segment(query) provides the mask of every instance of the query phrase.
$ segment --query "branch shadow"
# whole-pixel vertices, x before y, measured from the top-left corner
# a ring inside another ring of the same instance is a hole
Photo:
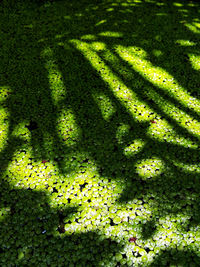
[[[100,264],[107,264],[112,260],[114,255],[123,249],[123,245],[109,238],[103,236],[97,231],[84,230],[78,232],[73,229],[75,221],[77,223],[77,213],[81,211],[81,206],[74,205],[72,206],[65,205],[56,208],[52,207],[51,195],[43,191],[28,189],[18,189],[7,180],[9,177],[5,173],[12,155],[20,144],[19,139],[16,140],[12,139],[12,147],[7,147],[1,152],[0,156],[1,160],[5,154],[9,157],[3,161],[0,180],[1,183],[0,192],[0,261],[1,265],[12,266],[42,265],[49,266],[57,265],[74,266],[94,266],[94,261],[97,266],[103,266]],[[70,232],[65,230],[66,224],[71,228]]]
[[[190,47],[186,49],[175,44],[176,40],[189,38],[196,43],[200,37],[179,24],[179,19],[184,19],[188,23],[194,21],[193,13],[183,0],[184,6],[191,13],[186,17],[182,15],[176,17],[177,11],[173,9],[173,0],[159,6],[154,2],[150,3],[142,2],[133,7],[129,6],[131,14],[127,17],[127,8],[121,6],[111,7],[110,3],[101,3],[97,6],[89,0],[78,3],[65,1],[65,3],[55,3],[52,8],[41,5],[39,9],[32,13],[35,17],[29,17],[30,7],[15,14],[17,16],[24,15],[23,19],[10,15],[4,15],[2,19],[5,23],[3,41],[8,31],[10,37],[2,49],[3,58],[1,69],[4,73],[0,83],[9,86],[13,91],[4,104],[8,108],[9,117],[8,140],[9,145],[2,151],[1,156],[7,155],[2,172],[6,172],[7,167],[15,152],[26,140],[18,138],[13,138],[12,134],[18,124],[22,123],[31,136],[30,143],[34,160],[39,161],[45,159],[56,161],[60,173],[66,174],[64,157],[68,159],[70,153],[79,150],[83,153],[88,153],[98,166],[100,175],[109,177],[113,180],[118,179],[127,185],[118,202],[125,203],[135,198],[143,198],[144,194],[157,193],[157,187],[162,185],[162,189],[156,196],[159,208],[159,215],[175,214],[179,211],[187,213],[186,202],[189,196],[193,193],[191,222],[187,225],[188,229],[193,225],[199,224],[200,212],[198,202],[199,182],[199,174],[189,172],[178,169],[169,159],[191,164],[199,163],[199,149],[183,148],[177,145],[161,143],[148,137],[146,133],[150,123],[140,123],[136,121],[113,95],[108,85],[102,80],[100,75],[78,50],[68,44],[71,38],[79,39],[86,34],[93,34],[97,40],[105,43],[110,50],[116,45],[130,46],[133,44],[144,49],[147,53],[151,63],[164,69],[174,77],[182,87],[190,87],[191,95],[199,97],[198,86],[199,80],[197,71],[193,69],[187,57],[182,60],[182,54],[187,53],[198,54],[198,43],[194,49]],[[2,223],[3,227],[2,236],[7,230],[16,236],[16,244],[12,245],[11,240],[3,239],[2,260],[6,252],[11,260],[18,258],[19,263],[26,263],[25,256],[24,247],[28,247],[30,242],[35,241],[34,250],[27,248],[27,260],[33,259],[39,262],[43,260],[37,256],[41,250],[47,251],[47,244],[52,243],[51,252],[47,252],[50,264],[55,260],[62,261],[70,257],[73,252],[72,248],[77,248],[74,258],[80,260],[84,266],[91,264],[87,255],[92,253],[92,259],[100,263],[101,259],[97,251],[91,252],[90,247],[86,246],[84,255],[81,250],[87,243],[87,239],[91,239],[92,248],[98,243],[106,258],[121,247],[109,240],[97,243],[98,236],[96,233],[74,234],[74,241],[69,237],[62,238],[54,236],[55,228],[59,228],[59,212],[49,207],[49,199],[41,192],[19,189],[11,189],[10,185],[5,181],[2,187],[2,207],[10,207]],[[79,141],[72,148],[65,145],[57,129],[59,107],[71,108],[82,133]],[[55,104],[50,89],[48,74],[44,67],[47,62],[39,55],[47,47],[52,48],[53,56],[62,76],[66,91],[65,99]],[[137,162],[154,156],[162,159],[166,167],[166,173],[157,176],[154,181],[142,181],[134,167]],[[101,110],[94,100],[93,93],[103,92],[114,103],[116,110],[109,122],[102,118]],[[136,157],[127,159],[123,152],[124,145],[130,145],[133,139],[145,139],[146,144]],[[163,112],[159,106],[145,99],[146,103],[150,104],[157,113],[168,120],[177,131],[187,137],[189,133],[179,126]],[[152,237],[156,229],[155,224],[157,213],[149,223],[143,225],[142,233],[144,240]],[[115,134],[122,123],[129,125],[129,132],[123,138],[123,144],[119,144]],[[105,30],[123,32],[123,38],[103,38],[100,34]],[[176,100],[171,97],[171,103],[178,104],[198,120],[198,116],[193,110],[189,110]],[[167,265],[171,252],[166,252],[155,260],[155,265],[164,258]],[[134,91],[134,81],[123,78],[125,84]],[[135,79],[140,80],[144,86],[152,86],[149,82],[135,74]],[[68,218],[72,212],[78,212],[67,207],[63,211]],[[108,20],[105,26],[92,27],[103,20]],[[146,97],[139,89],[135,91],[142,100]],[[169,193],[167,206],[163,201],[165,192]],[[107,60],[107,64],[120,78],[120,73],[115,71],[113,66]],[[168,95],[163,93],[158,88],[154,88],[165,99]],[[156,56],[152,49],[161,51],[162,56]],[[171,35],[169,24],[174,27],[175,35]],[[128,73],[133,76],[134,72],[127,64]],[[133,38],[128,38],[132,31],[131,24],[135,31]],[[69,243],[71,248],[66,251],[61,249]],[[184,253],[180,252],[177,260],[178,264]],[[195,84],[191,86],[187,79],[195,80]],[[49,136],[54,140],[50,143],[45,141]],[[7,201],[9,191],[14,198]],[[15,249],[19,251],[19,255],[11,255]],[[37,236],[29,238],[32,232],[36,232]],[[56,13],[53,21],[52,16],[55,7]],[[113,251],[109,251],[109,245],[113,246]],[[16,30],[16,24],[23,27]],[[191,140],[198,142],[191,134]],[[40,208],[38,203],[43,203],[44,207]],[[47,237],[45,231],[49,232],[51,237]],[[25,228],[22,233],[18,226]],[[173,60],[175,55],[177,60],[175,65]],[[162,13],[166,14],[158,17],[157,14]],[[175,47],[172,54],[170,47]],[[41,16],[37,22],[37,15]],[[58,45],[58,41],[65,44]],[[50,215],[46,220],[46,213]],[[55,38],[58,33],[61,37]],[[61,160],[57,158],[62,154]],[[12,249],[8,252],[9,245]],[[7,221],[12,222],[8,226]],[[194,256],[188,252],[188,256]],[[21,223],[19,217],[23,218]],[[169,38],[165,39],[166,34]],[[71,170],[75,169],[72,165]]]
[[[185,266],[191,266],[189,265],[198,266],[199,264],[199,258],[195,253],[188,251],[178,251],[175,249],[168,249],[164,251],[163,251],[156,257],[154,262],[148,266],[169,266],[173,265],[178,266],[182,265]]]

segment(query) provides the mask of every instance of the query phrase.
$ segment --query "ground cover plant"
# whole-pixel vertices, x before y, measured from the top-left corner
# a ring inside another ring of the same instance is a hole
[[[137,0],[100,0],[66,1],[53,1],[2,1],[0,5],[0,21],[1,25],[0,44],[0,218],[0,266],[186,266],[199,266],[200,258],[200,140],[200,124],[199,120],[200,106],[200,44],[200,5],[197,1]]]

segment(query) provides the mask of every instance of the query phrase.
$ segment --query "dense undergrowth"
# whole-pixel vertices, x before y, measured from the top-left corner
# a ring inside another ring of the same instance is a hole
[[[199,120],[200,108],[200,36],[200,5],[197,1],[137,0],[66,1],[3,1],[0,5],[1,32],[0,37],[0,198],[0,266],[168,266],[199,266],[200,258],[200,124]]]

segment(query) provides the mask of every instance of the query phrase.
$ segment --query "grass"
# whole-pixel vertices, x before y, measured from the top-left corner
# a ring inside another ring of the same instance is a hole
[[[199,120],[200,106],[200,55],[199,38],[200,28],[199,9],[200,5],[197,1],[133,0],[40,1],[3,1],[0,5],[0,21],[1,25],[0,44],[0,167],[0,266],[176,266],[199,266],[200,258],[200,196],[200,124]]]

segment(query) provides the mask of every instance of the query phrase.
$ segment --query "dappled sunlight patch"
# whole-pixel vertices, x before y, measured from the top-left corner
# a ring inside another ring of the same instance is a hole
[[[106,23],[108,21],[105,19],[103,20],[102,20],[95,24],[95,26],[99,26]]]
[[[55,39],[59,39],[63,38],[63,34],[56,34],[55,37]]]
[[[126,107],[136,120],[141,121],[141,122],[148,121],[153,118],[154,113],[146,103],[139,100],[136,93],[135,93],[130,89],[122,82],[120,78],[117,77],[104,62],[100,56],[96,52],[92,51],[92,49],[90,45],[84,42],[77,40],[71,40],[70,42],[77,47],[90,62],[95,69],[99,72],[100,72],[101,78],[107,83],[114,94],[123,104]]]
[[[42,163],[42,161],[35,161],[32,157],[32,152],[30,147],[28,147],[23,149],[23,153],[22,151],[17,151],[14,153],[12,161],[10,162],[6,171],[4,174],[6,176],[6,180],[16,188],[22,189],[35,189],[42,190],[47,188],[48,184],[48,182],[54,169],[54,165],[50,162]]]
[[[192,54],[188,54],[189,58],[193,68],[198,71],[200,70],[200,56],[198,55]]]
[[[141,151],[145,145],[147,143],[144,140],[140,139],[136,139],[132,144],[125,148],[124,147],[124,152],[123,152],[126,157],[129,158],[135,155]]]
[[[107,32],[102,32],[98,34],[99,36],[110,37],[116,37],[116,38],[124,36],[123,35],[123,34],[119,32],[105,31]]]
[[[154,56],[159,57],[163,55],[163,52],[161,50],[153,49],[152,52],[154,55]]]
[[[173,5],[173,6],[178,7],[182,7],[184,5],[178,2],[174,2]]]
[[[136,166],[136,171],[142,179],[146,180],[147,179],[155,177],[161,174],[165,170],[164,165],[165,165],[163,161],[161,159],[153,158],[151,159],[145,159],[140,161],[136,163],[135,168]]]
[[[96,36],[91,34],[89,34],[81,36],[81,39],[84,40],[96,40]]]
[[[148,55],[146,51],[140,47],[136,46],[132,46],[127,48],[127,47],[116,45],[115,46],[115,50],[118,51],[120,49],[121,52],[129,52],[130,54],[130,58],[133,58],[133,61],[135,56],[136,58],[137,61],[137,57],[138,57],[142,59],[145,59]],[[127,53],[126,55],[128,56]]]
[[[196,26],[196,28],[200,29],[200,22],[198,21],[199,22],[196,21],[192,23]]]
[[[152,65],[149,58],[171,70],[181,81],[181,74],[190,71],[189,84],[198,86],[198,79],[193,81],[197,74],[188,63],[188,57],[183,59],[187,66],[179,65],[182,61],[177,58],[184,49],[195,53],[195,44],[191,42],[175,44],[175,38],[185,38],[184,27],[180,25],[176,16],[178,8],[174,7],[170,1],[142,0],[116,0],[115,3],[102,2],[98,4],[86,1],[59,1],[52,4],[52,10],[41,7],[41,18],[30,16],[30,21],[36,21],[40,31],[31,31],[30,38],[23,50],[25,56],[30,54],[30,64],[24,65],[23,59],[15,57],[15,45],[25,37],[24,25],[28,24],[28,13],[15,13],[11,17],[11,34],[18,29],[11,42],[13,52],[8,80],[14,89],[19,80],[26,85],[15,92],[21,94],[33,80],[25,79],[39,67],[38,82],[47,80],[52,96],[45,98],[45,91],[41,96],[44,101],[37,103],[45,108],[45,116],[30,103],[33,113],[20,110],[20,104],[16,108],[9,105],[19,99],[12,96],[12,90],[2,93],[0,116],[0,140],[2,133],[7,143],[3,148],[3,172],[1,172],[0,211],[1,230],[0,235],[0,265],[32,266],[104,266],[108,267],[121,266],[155,266],[179,265],[179,260],[188,266],[198,264],[200,238],[199,225],[199,145],[196,137],[200,135],[200,125],[197,117],[200,110],[198,99],[190,96],[185,89],[181,87],[175,79],[163,69]],[[53,126],[48,129],[44,124],[47,112],[53,118],[47,121]],[[44,48],[46,42],[49,46],[40,53],[39,38]],[[171,22],[175,28],[173,37],[168,29]],[[1,128],[12,129],[12,133],[1,132]],[[1,66],[6,66],[10,59],[9,54]],[[167,45],[179,50],[169,52]],[[105,12],[111,5],[114,12]],[[32,99],[31,93],[30,98],[24,99],[25,103]],[[153,21],[157,27],[152,32]],[[22,63],[18,72],[18,62]],[[108,29],[103,35],[97,35]],[[70,15],[63,19],[63,14]],[[130,23],[128,30],[125,23]],[[197,40],[194,35],[190,40]],[[18,117],[14,112],[19,110]],[[138,45],[127,48],[131,44]],[[11,119],[9,111],[14,115]],[[129,18],[131,11],[134,15]]]
[[[176,42],[174,42],[182,46],[195,46],[196,44],[196,43],[189,40],[183,40],[179,39],[181,40],[176,40]]]
[[[178,9],[178,12],[182,13],[184,17],[185,17],[189,16],[186,14],[189,13],[187,9]]]
[[[91,184],[91,188],[96,182],[98,185],[99,179],[96,178],[97,176],[97,170],[95,163],[92,159],[88,159],[88,155],[81,153],[74,153],[68,154],[62,163],[63,165],[63,170],[71,169],[71,173],[62,174],[56,164],[62,159],[62,154],[55,155],[55,159],[47,158],[44,160],[36,161],[32,156],[31,146],[23,149],[23,151],[16,151],[13,155],[12,161],[9,164],[7,169],[2,178],[5,178],[7,182],[15,188],[22,189],[41,190],[45,190],[52,202],[52,207],[56,207],[60,203],[69,203],[73,204],[77,203],[81,203],[84,193],[81,193],[86,184]],[[71,195],[71,202],[67,200]],[[87,198],[90,196],[87,193]]]
[[[197,144],[188,137],[187,139],[179,135],[167,121],[163,119],[157,118],[156,123],[152,124],[148,127],[147,134],[150,138],[155,139],[161,142],[167,142],[182,146],[183,147],[196,149],[198,148],[198,144]]]
[[[196,34],[199,34],[200,32],[200,23],[194,22],[193,23],[189,24],[191,23],[185,23],[185,26],[192,32]]]
[[[101,51],[106,49],[106,45],[104,43],[100,42],[92,42],[91,47],[93,50],[97,51]]]
[[[9,87],[0,87],[0,151],[2,150],[7,140],[9,127],[9,115],[10,115],[8,110],[5,106],[4,104],[5,102],[8,98],[11,93],[12,95],[12,92]]]
[[[116,139],[117,139],[119,144],[123,144],[123,140],[124,136],[128,135],[130,127],[128,124],[122,123],[121,124],[117,129],[116,132]]]
[[[167,159],[172,162],[174,165],[175,166],[182,171],[192,173],[200,173],[200,163],[198,164],[187,164],[180,161],[172,160],[170,160],[170,158]]]
[[[46,63],[45,64],[45,68],[47,69],[48,73],[49,85],[51,92],[52,99],[55,105],[65,98],[66,94],[66,89],[64,84],[62,75],[57,66],[56,61],[53,55],[53,52],[51,48],[47,48],[42,51],[41,55],[44,59]],[[61,44],[64,45],[64,43]]]
[[[164,91],[166,91],[169,95],[170,96],[176,99],[185,106],[190,108],[195,111],[195,112],[200,113],[200,100],[191,96],[185,89],[180,86],[173,76],[172,76],[163,69],[159,67],[154,66],[151,62],[145,59],[146,52],[145,51],[139,55],[135,53],[135,49],[132,48],[134,47],[126,48],[122,46],[118,46],[117,45],[116,50],[120,56],[132,66],[135,71],[140,73],[144,78]]]
[[[157,254],[161,251],[167,247],[175,246],[176,248],[178,245],[179,249],[181,247],[181,243],[185,241],[182,238],[182,233],[178,232],[176,228],[176,224],[175,224],[172,222],[170,217],[164,218],[160,217],[159,221],[160,223],[158,226],[156,233],[153,235],[153,239],[156,245],[157,249],[156,249],[153,251]],[[173,220],[177,220],[177,217],[176,219]]]
[[[11,86],[0,86],[0,104],[3,104],[6,99],[11,95],[12,95],[13,91],[10,87]]]
[[[81,130],[77,124],[76,122],[76,118],[75,117],[72,109],[64,109],[64,108],[58,112],[57,127],[58,132],[60,137],[64,140],[62,141],[66,141],[68,146],[76,144],[80,139],[81,137]]]
[[[17,124],[15,128],[14,128],[12,132],[12,136],[19,137],[20,137],[27,140],[28,141],[32,140],[31,139],[31,135],[30,132],[27,127],[28,122],[24,122],[26,121],[22,122],[21,122]]]
[[[70,15],[65,15],[63,18],[66,20],[71,20],[72,19]]]
[[[111,12],[114,11],[114,8],[107,8],[106,10],[107,12]]]
[[[156,16],[167,16],[167,13],[156,13]]]
[[[200,136],[200,122],[195,119],[184,111],[177,107],[170,101],[160,96],[156,91],[151,88],[149,88],[147,89],[149,90],[144,93],[149,96],[159,107],[161,110],[165,112],[165,114],[169,116],[175,120],[179,125],[188,130],[188,132],[193,134],[198,137]],[[164,106],[163,104],[164,102]]]
[[[110,119],[116,111],[116,108],[112,102],[109,97],[102,93],[94,93],[92,94],[94,99],[101,111],[102,117],[107,121],[111,120]]]
[[[114,72],[120,74],[118,75],[122,75],[123,78],[128,79],[132,79],[132,75],[127,67],[123,65],[119,57],[114,54],[111,50],[107,49],[101,52],[101,56],[105,62],[107,62],[112,65],[113,71]]]

